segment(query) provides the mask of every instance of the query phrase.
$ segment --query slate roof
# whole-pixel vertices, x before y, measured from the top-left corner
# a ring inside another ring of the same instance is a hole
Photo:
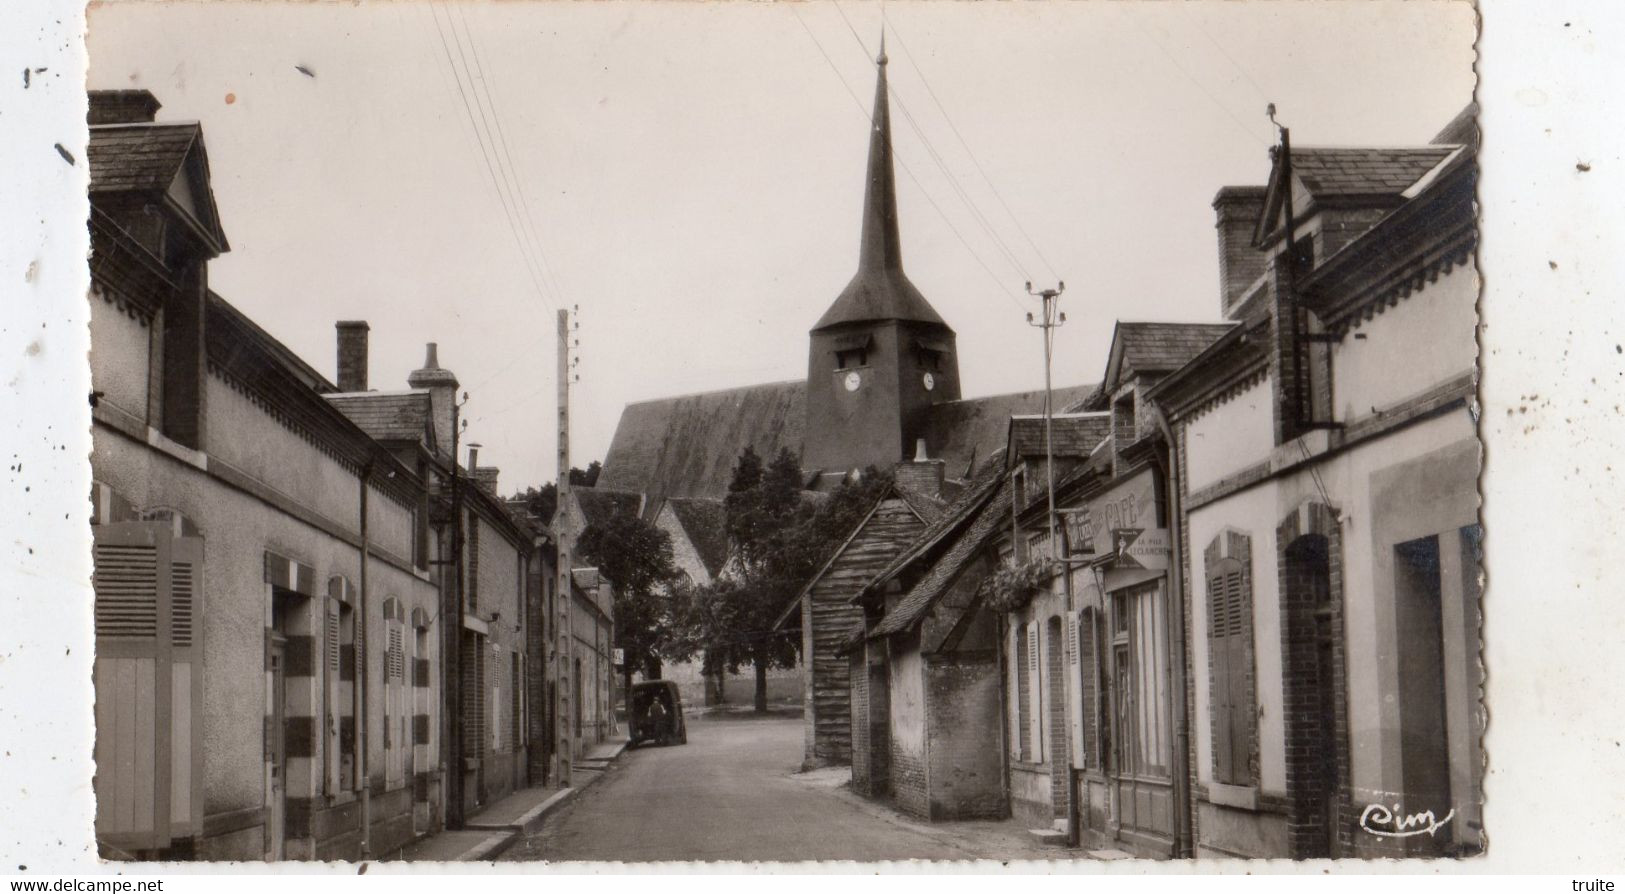
[[[663,500],[684,497],[723,498],[740,450],[749,443],[766,462],[782,447],[801,452],[805,427],[805,382],[796,380],[632,403],[624,408],[597,482],[600,488],[643,493],[649,497],[648,507],[658,507]],[[948,478],[969,478],[1006,444],[1010,416],[1043,412],[1043,391],[1035,390],[940,403],[927,409],[919,436],[926,438],[928,455],[944,461]],[[1063,407],[1077,404],[1100,390],[1094,384],[1055,388],[1054,406]]]
[[[687,535],[708,573],[715,577],[726,563],[729,552],[724,501],[718,499],[696,498],[675,498],[668,501],[673,514]]]
[[[663,499],[678,497],[720,497],[725,494],[739,451],[750,444],[766,463],[784,446],[798,453],[802,447],[805,418],[805,382],[796,380],[632,403],[625,406],[602,467],[598,485],[603,488],[646,493],[655,506]]]
[[[1112,420],[1110,413],[1090,413],[1086,414],[1065,414],[1052,416],[1050,438],[1054,455],[1058,457],[1087,457],[1110,433]],[[1023,415],[1010,419],[1008,452],[1018,458],[1046,455],[1044,417],[1040,415]]]
[[[94,126],[89,129],[88,157],[91,177],[90,192],[122,190],[168,189],[193,145],[201,136],[201,126],[196,123],[138,123]]]
[[[372,438],[380,442],[417,441],[430,440],[432,448],[431,407],[429,393],[425,390],[390,392],[356,392],[328,394],[323,396]]]
[[[859,602],[876,588],[885,584],[962,526],[987,500],[1005,477],[1001,466],[988,466],[971,484],[960,498],[953,502],[883,569],[848,601]]]
[[[1001,477],[991,501],[980,503],[968,526],[922,578],[896,606],[883,617],[870,634],[872,639],[887,636],[911,630],[931,609],[952,584],[959,574],[998,530],[1004,518],[1003,503],[1007,500],[1010,484],[1008,479]]]
[[[1380,147],[1343,148],[1293,147],[1291,154],[1292,168],[1297,180],[1315,197],[1336,196],[1397,196],[1446,157],[1455,147],[1440,145],[1388,148]]]
[[[643,505],[641,494],[607,489],[600,486],[591,488],[577,487],[571,490],[583,514],[585,524],[590,525],[604,522],[616,515],[625,514],[639,515]]]
[[[929,408],[920,435],[926,439],[928,455],[946,461],[947,476],[955,478],[972,477],[988,457],[1006,443],[1010,416],[1039,413],[1043,411],[1044,395],[1042,389],[940,403]],[[1094,384],[1054,388],[1053,407],[1064,407],[1083,399],[1095,390]]]

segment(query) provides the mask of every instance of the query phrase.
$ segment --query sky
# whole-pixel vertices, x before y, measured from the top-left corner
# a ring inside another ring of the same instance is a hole
[[[1057,386],[1099,381],[1115,320],[1214,321],[1220,312],[1212,197],[1222,185],[1263,183],[1274,133],[1264,109],[1273,102],[1297,146],[1423,144],[1472,99],[1476,14],[1463,0],[1175,2],[631,2],[301,3],[126,0],[92,7],[88,35],[91,89],[147,88],[163,103],[159,121],[201,121],[229,252],[210,264],[211,286],[330,378],[335,374],[334,321],[370,321],[372,389],[402,389],[432,341],[471,397],[464,412],[483,464],[501,466],[504,493],[556,477],[556,309],[576,308],[579,380],[571,392],[573,465],[602,459],[627,402],[806,376],[807,331],[855,272],[876,48],[886,28],[903,255],[908,275],[956,331],[965,397],[1036,388],[1044,382],[1040,336],[1023,317],[1038,306],[1023,290],[1067,282],[1053,368]]]

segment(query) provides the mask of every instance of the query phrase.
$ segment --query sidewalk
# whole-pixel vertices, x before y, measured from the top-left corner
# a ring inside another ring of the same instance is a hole
[[[548,815],[603,776],[610,764],[622,754],[627,746],[627,740],[623,737],[610,739],[596,745],[572,765],[572,786],[537,786],[519,790],[484,808],[466,820],[462,830],[446,831],[424,838],[404,849],[398,859],[409,861],[476,862],[493,860],[520,838],[536,831]]]

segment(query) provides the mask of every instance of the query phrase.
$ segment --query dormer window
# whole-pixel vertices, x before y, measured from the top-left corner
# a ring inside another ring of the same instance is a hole
[[[1113,402],[1113,438],[1118,454],[1133,443],[1136,437],[1136,412],[1134,394],[1131,392]]]

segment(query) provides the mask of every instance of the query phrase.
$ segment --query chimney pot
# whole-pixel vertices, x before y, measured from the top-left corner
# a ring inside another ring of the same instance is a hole
[[[363,392],[368,390],[368,343],[370,327],[365,320],[338,321],[335,325],[337,334],[337,387],[340,392]]]
[[[916,462],[925,462],[930,459],[927,453],[926,439],[922,438],[917,438],[914,460]]]

